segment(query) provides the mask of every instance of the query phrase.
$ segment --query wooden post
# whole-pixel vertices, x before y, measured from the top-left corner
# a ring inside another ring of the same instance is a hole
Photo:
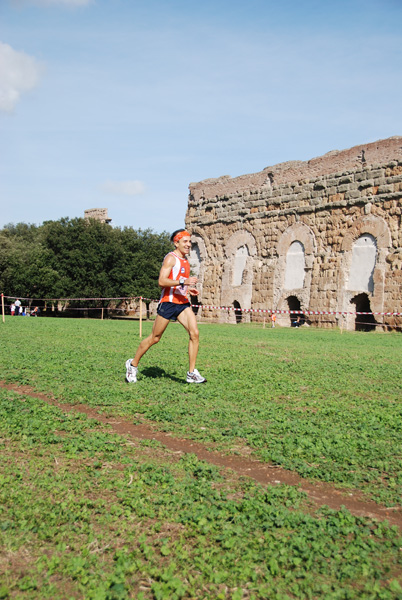
[[[5,294],[1,293],[2,305],[2,319],[3,323],[5,322],[4,305],[4,295]]]
[[[140,297],[140,321],[139,330],[139,334],[140,340],[142,337],[142,297]]]
[[[266,323],[266,318],[264,315],[263,322],[263,329],[265,329]]]
[[[105,319],[104,318],[104,307],[102,307],[101,320]]]

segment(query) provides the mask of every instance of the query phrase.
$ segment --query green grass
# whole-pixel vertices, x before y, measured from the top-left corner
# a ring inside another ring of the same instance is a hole
[[[135,352],[138,341],[138,323],[113,321],[38,319],[9,319],[3,324],[2,335],[0,379],[32,385],[36,390],[52,394],[66,402],[87,404],[99,407],[108,413],[127,417],[134,422],[150,420],[160,429],[203,442],[212,448],[232,453],[240,453],[251,448],[256,457],[298,472],[301,476],[334,483],[340,487],[358,489],[375,501],[392,506],[400,503],[402,492],[402,383],[401,353],[402,337],[398,334],[341,333],[337,330],[297,329],[265,329],[255,326],[200,325],[201,343],[198,364],[200,371],[208,377],[207,385],[191,386],[184,383],[187,366],[187,335],[179,324],[170,324],[161,342],[150,350],[141,363],[138,384],[127,385],[124,380],[124,361]],[[150,331],[151,323],[145,323],[144,336]]]
[[[395,527],[351,515],[347,510],[315,509],[298,488],[280,485],[266,488],[197,459],[193,454],[176,455],[154,441],[135,441],[113,434],[109,428],[80,414],[69,413],[29,396],[0,389],[0,599],[166,600],[185,599],[249,599],[290,600],[294,598],[388,600],[402,600],[402,537]],[[263,328],[255,326],[200,325],[201,345],[198,366],[209,382],[203,386],[186,385],[187,336],[179,325],[170,325],[160,344],[151,349],[142,361],[137,385],[124,383],[124,363],[138,345],[138,322],[10,318],[0,325],[0,379],[50,394],[67,403],[85,403],[114,416],[127,418],[134,423],[144,422],[227,453],[240,454],[252,450],[259,459],[276,463],[310,478],[330,482],[344,489],[357,489],[378,502],[399,506],[401,494],[402,419],[400,349],[402,337],[396,334],[343,333],[333,330]],[[144,324],[145,336],[152,325]]]
[[[126,599],[250,599],[289,600],[296,598],[391,600],[401,598],[402,536],[394,527],[353,516],[345,510],[313,509],[302,492],[291,486],[278,486],[265,489],[251,481],[235,477],[188,454],[178,458],[155,443],[131,443],[81,414],[67,413],[40,400],[0,389],[0,573],[0,598],[113,600]]]

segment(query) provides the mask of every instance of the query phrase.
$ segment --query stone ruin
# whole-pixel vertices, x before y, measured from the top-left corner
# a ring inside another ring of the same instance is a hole
[[[86,220],[93,219],[97,220],[103,223],[109,223],[113,220],[112,219],[108,217],[108,209],[106,208],[94,208],[90,209],[86,209],[84,212],[84,217]]]
[[[298,311],[302,311],[302,323],[330,327],[337,325],[346,329],[402,329],[402,233],[401,228],[402,200],[402,137],[393,137],[346,150],[334,151],[308,161],[291,161],[268,167],[260,172],[233,178],[226,176],[190,184],[186,226],[192,233],[193,248],[190,257],[193,273],[198,275],[200,292],[198,303],[203,305],[198,311],[199,318],[221,322],[258,321],[270,318],[270,311],[278,311],[277,324],[287,326],[293,324]]]

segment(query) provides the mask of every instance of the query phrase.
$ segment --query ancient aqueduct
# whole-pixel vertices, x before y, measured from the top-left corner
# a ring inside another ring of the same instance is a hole
[[[226,176],[190,184],[185,226],[191,230],[194,243],[190,258],[193,270],[200,279],[200,318],[228,322],[261,320],[269,316],[256,310],[279,311],[277,323],[284,326],[292,324],[293,311],[301,310],[306,324],[329,326],[338,325],[348,329],[402,329],[402,316],[382,313],[402,313],[402,234],[401,229],[402,199],[402,136],[387,139],[341,151],[334,151],[306,162],[296,161],[281,163],[260,172],[233,178]],[[356,312],[379,314],[356,316]],[[214,307],[227,307],[231,310],[218,310]]]

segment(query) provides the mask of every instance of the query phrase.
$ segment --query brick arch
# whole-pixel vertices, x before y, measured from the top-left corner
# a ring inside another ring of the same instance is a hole
[[[191,239],[192,243],[198,243],[200,249],[201,257],[203,261],[207,260],[211,253],[211,246],[210,242],[205,233],[201,228],[197,227],[193,227],[191,230]]]
[[[282,310],[288,310],[287,298],[294,295],[300,301],[301,309],[308,310],[310,303],[310,297],[312,270],[316,248],[316,240],[313,232],[308,226],[301,222],[297,222],[286,229],[281,236],[276,246],[277,258],[274,273],[273,309]],[[304,284],[302,289],[294,290],[284,289],[286,266],[287,253],[291,245],[294,241],[298,241],[304,246],[305,270]],[[288,317],[286,317],[283,324],[288,323]]]
[[[191,241],[193,245],[197,244],[199,251],[200,256],[199,267],[199,272],[195,273],[198,277],[197,289],[199,290],[199,294],[197,298],[197,303],[203,303],[203,286],[206,273],[209,267],[209,264],[207,246],[209,245],[209,241],[206,237],[204,232],[198,227],[193,227],[191,234]],[[191,264],[191,251],[190,253],[190,266]]]
[[[314,255],[316,245],[314,233],[312,231],[308,226],[303,223],[298,222],[288,227],[283,233],[279,240],[276,248],[278,256],[285,256],[290,246],[294,241],[298,241],[302,243],[304,247],[306,256]]]
[[[257,246],[255,238],[249,231],[243,229],[237,231],[230,236],[227,241],[224,249],[225,259],[222,276],[221,303],[224,306],[232,306],[234,301],[238,302],[242,308],[251,308],[252,296],[252,290],[254,274],[254,264],[257,253]],[[248,255],[245,262],[243,278],[241,285],[233,285],[233,279],[236,254],[237,250],[243,246],[247,247]],[[235,316],[233,311],[227,315],[230,322]],[[244,313],[244,320],[250,320],[250,313]]]
[[[391,235],[387,224],[383,218],[373,215],[368,215],[359,218],[354,222],[346,233],[342,245],[342,251],[345,252],[351,251],[354,243],[359,237],[365,234],[370,234],[375,238],[379,249],[387,249],[387,252],[391,244]]]
[[[351,225],[345,234],[341,249],[343,254],[338,276],[338,288],[339,292],[338,301],[338,311],[346,313],[353,312],[356,308],[351,306],[351,302],[356,293],[363,290],[348,290],[348,280],[352,262],[352,254],[353,246],[357,239],[366,234],[370,235],[375,239],[377,247],[377,253],[375,267],[373,273],[374,290],[368,296],[372,312],[382,312],[384,308],[384,296],[385,284],[386,260],[391,244],[391,234],[388,225],[384,219],[375,215],[364,215],[355,220]],[[353,314],[347,314],[341,318],[346,322],[346,328],[353,328]]]
[[[231,235],[227,241],[225,247],[225,256],[229,259],[233,257],[239,247],[243,246],[247,246],[248,250],[250,256],[255,256],[257,252],[256,240],[253,235],[249,232],[245,230],[239,230]]]

